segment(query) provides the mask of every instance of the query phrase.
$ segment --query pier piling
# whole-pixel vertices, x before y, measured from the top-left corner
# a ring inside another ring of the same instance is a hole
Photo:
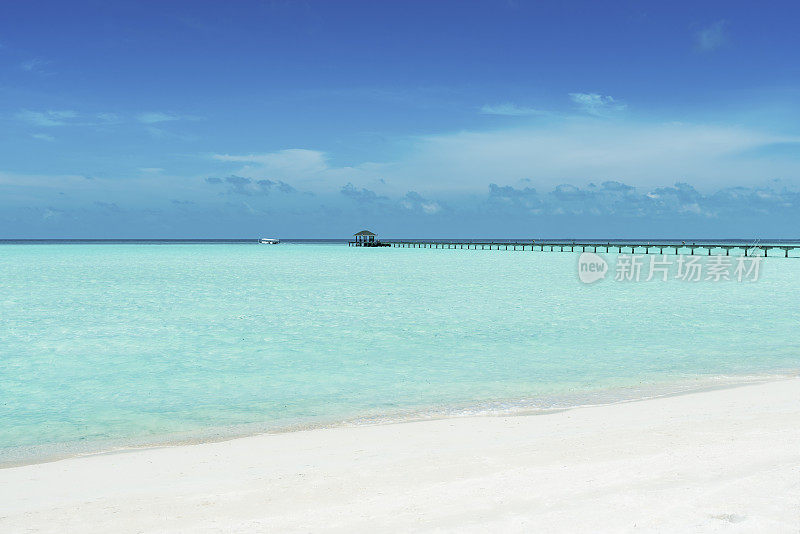
[[[649,255],[652,248],[662,255],[673,250],[676,256],[687,250],[689,255],[700,255],[702,250],[706,250],[706,256],[718,255],[731,256],[731,250],[740,251],[745,257],[758,256],[769,257],[769,249],[783,250],[783,258],[800,257],[800,241],[795,244],[755,245],[749,246],[724,242],[701,244],[694,243],[678,245],[673,243],[613,243],[561,242],[511,241],[500,242],[490,241],[439,241],[404,241],[382,240],[383,246],[410,248],[456,249],[493,250],[518,250],[525,251],[527,246],[531,252],[538,251],[582,252],[604,250],[608,253],[615,248],[619,254],[626,253],[633,254],[641,253]],[[366,246],[353,242],[348,242],[348,246]]]

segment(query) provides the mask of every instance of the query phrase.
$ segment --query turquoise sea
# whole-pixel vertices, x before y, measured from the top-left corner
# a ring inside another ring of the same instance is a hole
[[[0,245],[0,466],[120,447],[214,439],[265,431],[467,414],[536,410],[640,397],[794,373],[800,368],[800,258],[766,258],[758,282],[601,282],[587,286],[577,281],[577,253],[346,247],[342,244],[48,244]]]

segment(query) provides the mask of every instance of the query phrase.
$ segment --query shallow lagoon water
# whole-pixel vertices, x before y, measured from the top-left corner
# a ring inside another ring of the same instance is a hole
[[[330,424],[564,406],[682,390],[688,387],[791,373],[800,368],[800,259],[767,258],[758,282],[657,282],[580,284],[576,272],[578,253],[380,248],[367,250],[339,245],[171,244],[47,244],[0,246],[0,463],[21,462],[118,446],[170,442]]]

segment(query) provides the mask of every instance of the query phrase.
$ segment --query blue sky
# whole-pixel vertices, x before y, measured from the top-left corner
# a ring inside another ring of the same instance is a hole
[[[800,8],[792,2],[667,2],[406,1],[402,2],[173,2],[91,1],[51,2],[8,0],[0,11],[0,237],[345,237],[366,226],[388,237],[800,237],[800,37],[796,29]]]

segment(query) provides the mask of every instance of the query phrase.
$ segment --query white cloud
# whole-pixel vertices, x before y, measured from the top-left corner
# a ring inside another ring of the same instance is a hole
[[[742,185],[752,186],[778,177],[800,185],[800,161],[793,154],[777,155],[769,147],[799,144],[800,138],[739,125],[655,121],[641,118],[568,117],[549,115],[541,121],[516,128],[444,133],[413,138],[399,158],[382,162],[365,162],[350,166],[334,166],[323,151],[296,149],[242,155],[220,154],[212,156],[217,162],[240,165],[221,171],[255,179],[283,180],[307,191],[318,193],[339,191],[343,184],[352,184],[354,190],[368,189],[378,196],[400,197],[411,189],[428,197],[443,194],[480,194],[488,183],[519,184],[526,178],[530,187],[551,189],[564,182],[579,185],[591,182],[621,181],[636,187],[649,187],[686,181],[700,188],[719,188]]]
[[[387,185],[381,173],[393,164],[365,163],[355,166],[331,166],[325,153],[320,150],[299,149],[287,149],[268,153],[237,155],[225,154],[215,154],[210,157],[219,162],[240,164],[241,166],[231,169],[234,174],[255,179],[281,180],[292,184],[305,191],[338,193],[343,184],[351,183],[363,187],[378,188],[382,194],[391,190],[397,193],[400,191]]]
[[[17,119],[27,122],[36,126],[44,127],[61,126],[67,124],[67,121],[78,116],[76,112],[69,110],[50,110],[42,112],[23,110],[16,114]]]
[[[319,151],[303,149],[288,149],[275,152],[260,154],[239,155],[219,154],[211,156],[217,161],[241,163],[247,164],[249,168],[261,168],[269,171],[286,173],[296,175],[320,173],[329,169],[325,154]]]
[[[72,110],[49,110],[43,111],[21,110],[14,116],[19,120],[30,124],[39,127],[77,126],[95,128],[105,128],[109,126],[120,124],[124,121],[123,117],[115,113],[104,112],[98,113],[79,113]]]
[[[32,72],[42,74],[46,74],[43,68],[51,62],[38,58],[33,58],[33,59],[25,61],[20,64],[21,69],[27,72]]]
[[[54,137],[50,135],[41,133],[36,133],[38,134],[31,134],[32,137],[39,140],[47,141],[51,142],[56,140]]]
[[[760,158],[754,154],[762,147],[775,143],[796,142],[800,140],[736,126],[605,121],[572,118],[557,124],[484,132],[465,132],[428,136],[419,140],[414,151],[402,160],[380,167],[380,175],[390,183],[402,183],[405,187],[427,192],[473,192],[482,190],[488,182],[515,183],[528,177],[534,187],[553,187],[561,183],[579,184],[594,181],[619,180],[637,186],[644,186],[687,181],[700,187],[711,186],[749,185],[776,177],[788,178],[800,175],[800,162],[795,158]]]
[[[695,33],[696,44],[699,49],[705,51],[713,51],[725,45],[728,41],[727,32],[727,20],[719,20]]]
[[[120,121],[119,115],[112,113],[99,113],[95,115],[97,119],[105,123],[115,123]]]
[[[542,115],[546,113],[542,111],[534,108],[520,106],[510,103],[502,103],[504,104],[489,105],[485,105],[480,109],[481,113],[490,115],[511,116],[519,116]]]
[[[180,115],[172,113],[160,112],[145,112],[137,114],[136,119],[143,124],[155,124],[164,122],[181,121],[193,121],[204,120],[200,117],[191,115]]]
[[[425,214],[430,215],[436,214],[442,210],[441,204],[423,197],[415,191],[409,191],[400,202],[400,205],[407,210],[418,210]]]
[[[163,140],[167,139],[183,141],[196,141],[199,137],[192,134],[171,132],[154,126],[149,126],[145,129],[149,135],[155,139]]]
[[[137,117],[138,121],[147,124],[153,124],[162,122],[175,121],[181,119],[176,115],[160,112],[146,112],[140,113]]]
[[[0,188],[4,188],[4,195],[0,195],[0,200],[7,201],[13,196],[29,205],[39,205],[55,201],[64,205],[80,206],[90,204],[95,201],[126,203],[137,202],[141,205],[147,205],[153,202],[153,195],[156,191],[173,195],[177,198],[192,200],[197,188],[196,177],[174,176],[167,176],[157,173],[140,173],[127,176],[121,180],[119,175],[108,177],[73,174],[69,175],[19,174],[0,171]]]
[[[626,108],[626,105],[617,101],[612,97],[603,95],[596,93],[570,93],[569,95],[572,101],[581,109],[585,112],[594,115],[603,115],[615,111],[620,111]]]
[[[67,175],[17,174],[0,171],[0,185],[33,188],[41,188],[62,190],[64,189],[87,190],[97,186],[84,176],[78,175]]]

